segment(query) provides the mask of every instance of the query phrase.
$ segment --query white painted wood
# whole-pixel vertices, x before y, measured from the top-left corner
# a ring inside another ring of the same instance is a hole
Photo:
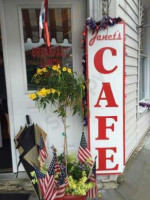
[[[129,54],[131,56],[138,57],[138,51],[133,49],[134,48],[131,48],[127,46],[126,47],[126,54],[128,55]]]
[[[133,67],[127,66],[126,69],[126,73],[127,77],[129,75],[137,75],[138,72],[137,67]]]
[[[132,93],[132,92],[137,90],[137,83],[132,83],[134,84],[126,85],[126,95],[130,93]]]
[[[138,97],[138,76],[139,70],[138,72],[139,60],[139,29],[137,29],[137,25],[138,25],[140,21],[139,18],[139,1],[137,0],[119,0],[118,3],[118,7],[117,12],[118,16],[119,16],[124,19],[127,24],[126,27],[126,55],[127,53],[125,64],[126,62],[126,115],[126,160],[129,160],[128,159],[148,129],[150,125],[150,114],[148,111],[142,115],[137,119]]]
[[[126,83],[127,85],[137,82],[137,75],[130,75],[129,77],[129,74],[126,78]]]
[[[130,112],[130,110],[136,107],[136,99],[134,99],[127,104],[126,105],[125,109],[125,113]]]
[[[27,1],[20,0],[16,0],[12,1],[6,0],[4,2],[4,6],[5,14],[4,12],[5,23],[6,27],[3,26],[7,43],[5,47],[6,51],[8,52],[7,55],[8,62],[6,62],[6,69],[11,76],[6,75],[10,82],[11,88],[10,94],[12,94],[11,103],[11,107],[14,111],[10,114],[14,119],[11,123],[12,128],[11,129],[12,139],[19,130],[19,128],[25,124],[25,115],[28,114],[32,121],[40,125],[48,134],[48,141],[47,139],[48,150],[53,143],[57,148],[59,153],[62,152],[63,146],[63,138],[62,134],[63,130],[63,126],[61,120],[56,115],[52,113],[53,108],[48,108],[46,112],[44,111],[39,112],[39,110],[35,107],[33,101],[29,100],[28,93],[26,90],[25,69],[25,63],[23,41],[23,37],[19,19],[19,12],[18,10],[22,7],[27,7],[40,8],[41,4],[41,0],[25,0]],[[73,55],[73,64],[74,70],[81,74],[82,70],[81,65],[82,52],[81,47],[82,31],[83,27],[86,17],[86,1],[80,0],[65,0],[61,1],[57,0],[51,0],[49,6],[52,7],[72,7],[72,21]],[[70,127],[68,130],[68,141],[69,151],[76,151],[78,147],[82,130],[81,127],[80,118],[77,116],[68,118],[67,123]],[[14,158],[13,163],[14,163],[13,170],[16,173],[16,162]],[[16,156],[16,152],[13,144],[13,155]],[[68,112],[70,116],[70,112],[68,111]]]

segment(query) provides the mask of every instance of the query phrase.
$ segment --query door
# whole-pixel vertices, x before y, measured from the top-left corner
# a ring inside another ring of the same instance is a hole
[[[9,100],[8,104],[10,112],[11,143],[12,147],[13,165],[13,171],[16,172],[16,165],[18,161],[18,154],[15,149],[13,140],[20,128],[22,126],[26,123],[25,116],[29,114],[32,123],[36,123],[48,134],[47,141],[47,145],[49,150],[52,145],[55,145],[59,153],[63,152],[63,138],[62,134],[63,130],[63,125],[60,119],[53,112],[54,108],[50,107],[43,111],[36,108],[34,102],[29,99],[29,95],[35,89],[30,80],[34,69],[34,55],[37,55],[37,47],[44,46],[44,42],[41,38],[39,42],[37,28],[39,12],[41,5],[41,0],[12,0],[14,1],[6,0],[0,2],[3,3],[3,10],[2,20],[4,43],[4,54],[6,66],[6,75],[8,91],[8,96]],[[50,63],[54,62],[58,62],[61,60],[62,65],[68,65],[74,69],[77,73],[82,73],[82,67],[81,63],[82,55],[81,45],[82,33],[86,17],[86,0],[49,0],[49,17],[50,31],[52,40],[51,41],[55,54],[60,47],[66,56],[58,59],[51,56]],[[69,117],[67,121],[68,129],[68,145],[69,151],[77,151],[81,135],[81,122],[80,117],[76,116],[72,117],[70,111],[67,112]],[[32,59],[30,61],[30,56],[27,55],[32,55]],[[52,49],[50,52],[53,53]]]

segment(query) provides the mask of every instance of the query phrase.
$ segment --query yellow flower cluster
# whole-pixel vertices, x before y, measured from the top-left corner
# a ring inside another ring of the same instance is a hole
[[[35,100],[37,97],[38,96],[34,93],[29,95],[30,99]]]
[[[63,67],[62,71],[66,72],[64,71],[67,71],[70,75],[72,72],[73,71],[69,68],[65,67]]]
[[[33,100],[34,100],[38,97],[37,96],[41,97],[45,97],[50,94],[53,93],[51,94],[58,93],[59,96],[60,94],[60,92],[55,89],[51,88],[51,89],[42,88],[42,89],[38,91],[35,93],[29,95],[29,97]]]
[[[53,65],[52,68],[53,70],[59,72],[57,73],[61,74],[60,65],[59,64],[57,65]]]
[[[41,90],[36,92],[37,95],[41,97],[45,97],[50,94],[53,93],[51,94],[58,93],[59,96],[60,94],[60,92],[55,89],[51,88],[52,89],[48,89],[42,88]]]
[[[93,183],[87,183],[87,179],[88,179],[86,175],[86,173],[84,170],[82,173],[82,178],[78,181],[73,179],[73,177],[71,176],[68,177],[69,185],[68,191],[69,189],[71,190],[73,195],[80,195],[85,196],[88,190],[94,187]]]
[[[36,72],[36,74],[40,75],[46,72],[47,72],[47,68],[45,67],[43,68],[38,68]]]

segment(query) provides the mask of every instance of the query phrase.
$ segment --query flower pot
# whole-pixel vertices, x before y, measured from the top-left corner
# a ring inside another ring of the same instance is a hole
[[[87,196],[77,196],[69,195],[65,195],[65,196],[60,199],[63,200],[86,200]],[[61,200],[59,199],[54,199],[57,200]]]

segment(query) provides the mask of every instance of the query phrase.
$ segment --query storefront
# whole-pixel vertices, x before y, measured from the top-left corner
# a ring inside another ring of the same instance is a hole
[[[21,0],[0,0],[0,14],[2,38],[3,49],[7,89],[10,128],[11,142],[11,147],[13,166],[13,172],[17,171],[18,154],[15,148],[14,141],[14,136],[26,122],[25,116],[29,114],[32,123],[36,123],[44,129],[48,134],[47,145],[49,150],[53,143],[60,153],[63,149],[62,134],[62,123],[52,111],[52,108],[47,109],[46,112],[41,110],[40,113],[33,102],[29,99],[29,94],[36,88],[31,82],[31,78],[37,65],[44,65],[44,62],[49,62],[49,64],[56,64],[61,62],[62,64],[72,68],[78,73],[82,73],[82,67],[81,63],[82,57],[81,41],[82,37],[82,32],[86,18],[91,15],[97,20],[109,11],[110,17],[121,17],[126,23],[126,38],[125,42],[126,48],[125,64],[126,68],[126,86],[125,90],[126,96],[125,103],[125,122],[126,132],[125,136],[126,152],[126,161],[129,159],[132,153],[147,132],[150,126],[150,114],[147,108],[143,108],[139,106],[139,101],[149,98],[150,91],[149,84],[149,44],[149,29],[145,26],[140,26],[144,24],[149,24],[148,18],[149,14],[149,10],[143,10],[142,1],[136,0],[123,0],[119,1],[115,0],[110,1],[92,0],[87,1],[85,0],[53,0],[49,1],[49,19],[51,38],[51,47],[46,53],[43,37],[39,41],[38,18],[41,4],[40,0],[25,1]],[[80,120],[77,116],[72,117],[71,113],[67,123],[71,126],[68,130],[68,143],[69,151],[77,151],[79,144],[82,128]],[[104,179],[114,179],[117,177],[109,175],[104,177]],[[50,55],[49,60],[44,61],[47,53]],[[109,4],[109,9],[106,8]],[[143,12],[145,15],[143,18]]]

